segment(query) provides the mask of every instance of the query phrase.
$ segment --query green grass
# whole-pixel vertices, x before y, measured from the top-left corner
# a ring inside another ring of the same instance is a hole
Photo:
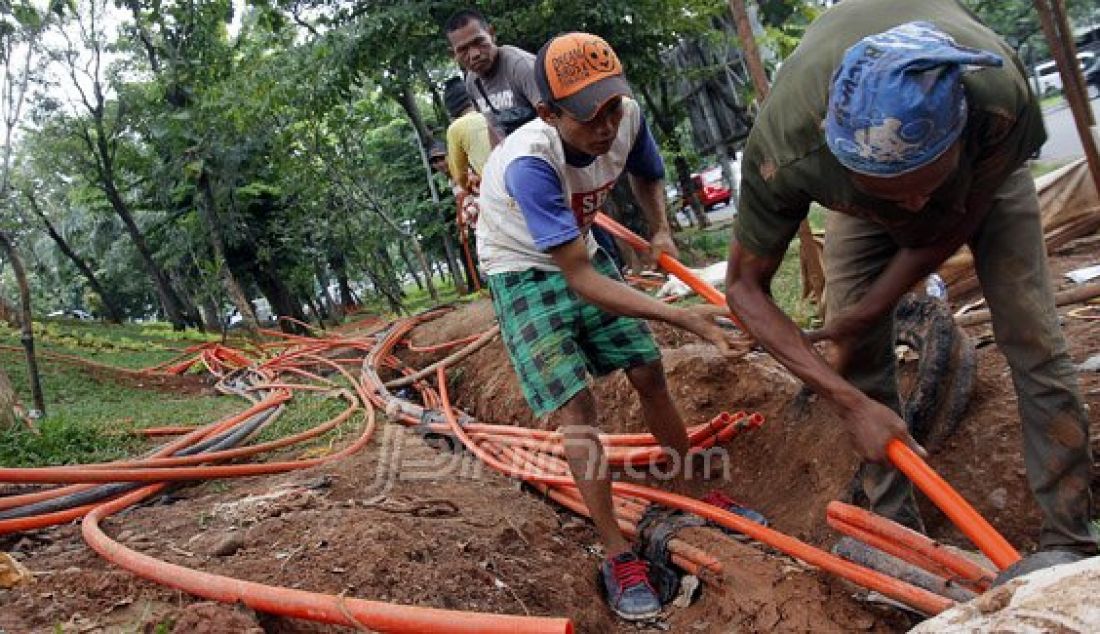
[[[298,392],[290,403],[284,413],[261,432],[255,443],[266,442],[308,430],[337,416],[347,408],[348,404],[347,400],[338,396],[321,393]],[[302,444],[294,445],[291,451],[296,453],[313,448],[327,446],[342,447],[351,441],[361,419],[361,415],[356,413],[347,421],[331,432]]]
[[[1064,102],[1064,96],[1060,93],[1056,94],[1049,95],[1040,99],[1040,107],[1044,110]]]
[[[40,354],[38,359],[48,415],[36,423],[41,434],[32,434],[22,427],[0,431],[0,464],[7,466],[36,466],[104,461],[140,454],[153,445],[132,431],[151,426],[197,425],[212,422],[248,407],[245,400],[235,397],[166,392],[113,381],[111,373],[94,374],[79,366]],[[106,365],[133,368],[146,367],[176,357],[180,348],[214,338],[195,333],[176,333],[166,326],[135,325],[113,326],[101,323],[51,321],[36,325],[36,350],[74,355]],[[328,394],[298,393],[283,414],[261,433],[258,443],[308,429],[339,414],[346,406],[346,400]],[[24,357],[20,350],[4,349],[0,351],[0,367],[4,368],[24,405],[32,404]],[[297,452],[314,447],[344,444],[360,419],[356,416],[338,430],[293,449]],[[18,345],[18,332],[0,327],[0,343]]]
[[[482,297],[488,297],[487,292],[483,289],[481,293],[471,293],[461,296],[455,290],[452,277],[448,276],[444,278],[433,277],[433,282],[439,298],[433,300],[426,288],[422,289],[417,287],[415,283],[410,283],[403,287],[405,296],[402,300],[402,305],[409,314],[415,314],[431,307],[446,304],[457,301],[470,301]],[[392,315],[389,305],[380,297],[365,299],[364,309],[369,312],[381,315]]]
[[[772,282],[772,292],[778,306],[801,327],[816,326],[817,306],[801,298],[801,285],[799,255],[800,241],[796,237],[790,245],[782,263]],[[676,233],[675,237],[685,264],[695,268],[700,268],[727,258],[731,231],[727,225],[720,228],[703,230],[692,228]],[[812,231],[824,230],[825,209],[814,203],[811,207],[808,218]]]
[[[71,320],[45,320],[33,322],[36,349],[80,356],[95,362],[120,367],[136,369],[158,364],[175,356],[185,348],[200,343],[219,340],[220,336],[203,334],[193,330],[174,333],[168,324],[135,324],[111,325],[100,322],[83,322]],[[0,323],[0,344],[20,346],[20,332]]]
[[[1033,178],[1037,178],[1045,174],[1064,166],[1067,161],[1032,161],[1029,167],[1030,172]]]
[[[7,466],[38,466],[52,464],[70,464],[113,459],[130,455],[145,446],[145,441],[131,433],[134,429],[166,425],[192,425],[217,419],[242,408],[242,400],[224,397],[177,394],[116,384],[108,378],[96,378],[80,368],[41,357],[39,363],[48,416],[38,421],[39,436],[20,428],[0,432],[0,464]],[[28,406],[32,403],[24,358],[20,353],[1,350],[0,360],[22,402]]]

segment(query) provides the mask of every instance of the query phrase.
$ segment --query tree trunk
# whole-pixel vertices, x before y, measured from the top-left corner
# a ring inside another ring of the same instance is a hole
[[[222,318],[221,313],[212,297],[205,295],[200,306],[200,309],[206,328],[210,332],[220,332],[224,329],[225,325]]]
[[[412,242],[413,249],[421,265],[422,269],[425,273],[425,281],[429,295],[434,301],[439,299],[438,291],[435,287],[428,261],[418,241],[414,239]]]
[[[384,279],[377,275],[371,267],[365,266],[364,268],[376,291],[385,299],[391,310],[396,314],[401,314],[405,312],[399,297],[394,294]]]
[[[329,288],[330,282],[322,262],[315,262],[315,274],[318,283],[322,290],[322,296],[328,318],[338,324],[344,315],[344,311],[333,296]]]
[[[398,248],[399,254],[408,271],[413,278],[419,290],[423,291],[425,287],[417,273],[416,268],[413,264],[408,254],[404,241],[398,241]],[[430,271],[425,271],[425,276],[430,278]]]
[[[122,314],[116,299],[100,283],[94,272],[84,259],[77,254],[60,234],[41,210],[34,195],[28,191],[23,191],[24,195],[27,199],[32,211],[44,225],[48,234],[65,256],[69,258],[85,278],[94,292],[98,294],[103,303],[108,319],[111,323],[119,324],[122,320]]]
[[[197,293],[190,291],[189,286],[186,281],[188,277],[185,271],[177,269],[174,273],[169,271],[169,283],[173,289],[180,288],[182,292],[176,292],[177,300],[187,325],[192,326],[205,333],[205,325],[194,297]],[[193,260],[190,266],[194,267]]]
[[[400,236],[410,243],[412,247],[426,279],[426,284],[429,294],[433,300],[438,300],[438,293],[435,288],[428,267],[428,263],[414,231],[406,231],[392,218],[388,214],[378,200],[368,191],[364,191],[368,208],[375,213]],[[389,262],[389,257],[387,253],[383,259]],[[404,292],[400,291],[399,295],[404,296]],[[404,242],[399,242],[399,246],[403,246]],[[393,270],[391,266],[386,270]],[[420,148],[423,157],[423,148]]]
[[[403,299],[408,295],[404,292],[403,284],[397,274],[398,269],[394,263],[388,249],[381,247],[377,247],[374,251],[376,259],[381,268],[375,269],[376,274],[380,274],[382,281],[386,284],[389,291],[396,297]]]
[[[456,293],[460,296],[465,295],[469,292],[465,277],[461,266],[456,255],[456,249],[448,227],[442,234],[442,238],[447,266],[452,276]]]
[[[358,303],[357,299],[350,286],[349,276],[348,278],[346,260],[343,255],[331,256],[329,262],[335,274],[340,294],[340,300],[342,305],[345,310],[350,310],[355,308]]]
[[[9,324],[14,328],[20,328],[22,323],[19,314],[18,309],[3,297],[0,297],[0,321],[3,321]]]
[[[259,326],[256,316],[246,295],[228,263],[226,251],[211,181],[208,171],[204,164],[199,176],[198,186],[202,194],[202,204],[198,205],[203,222],[206,227],[208,240],[213,252],[218,270],[230,299],[241,315],[244,327],[252,335],[258,331]]]
[[[262,292],[267,299],[276,318],[280,316],[286,316],[305,323],[306,318],[301,309],[301,305],[290,288],[285,284],[276,268],[262,265],[256,265],[254,277]],[[301,333],[301,327],[284,320],[278,320],[279,327],[285,332]]]
[[[122,221],[140,256],[147,273],[153,282],[159,300],[166,316],[176,330],[183,330],[188,324],[182,310],[180,299],[170,284],[167,276],[155,260],[143,234],[137,224],[128,206],[118,191],[114,181],[113,164],[104,134],[101,121],[97,121],[97,135],[94,140],[86,136],[85,140],[96,157],[99,185],[115,212]]]
[[[690,170],[685,159],[677,153],[674,163],[676,169],[683,201],[687,203],[700,228],[705,228],[710,225],[702,204],[699,199],[694,179],[691,177]],[[673,146],[678,148],[678,142],[672,142]]]
[[[167,276],[153,258],[151,251],[128,208],[116,191],[111,187],[112,193],[107,196],[113,208],[122,221],[133,242],[139,254],[147,272],[153,283],[164,313],[166,317],[176,330],[182,330],[186,328],[187,322],[182,313],[179,297],[169,284]]]
[[[18,400],[13,387],[6,373],[0,368],[0,433],[12,429],[18,425],[18,419],[16,415],[15,410]]]
[[[430,76],[426,69],[423,70],[422,77],[424,84],[428,89],[432,102],[435,116],[440,128],[446,129],[452,121],[446,107],[444,102],[435,82],[432,81]]]
[[[400,87],[395,97],[397,101],[405,112],[414,128],[423,149],[428,144],[433,137],[430,131],[425,124],[414,94],[410,86],[406,84]]]
[[[324,318],[321,310],[319,309],[317,304],[311,294],[306,294],[306,302],[310,310],[313,314],[317,322],[322,330],[325,330]]]
[[[40,414],[44,416],[46,412],[45,402],[36,359],[34,347],[33,324],[31,316],[31,297],[24,267],[21,259],[18,254],[10,237],[6,232],[0,230],[0,247],[6,254],[11,263],[14,274],[19,288],[21,301],[21,339],[24,349],[34,405]]]

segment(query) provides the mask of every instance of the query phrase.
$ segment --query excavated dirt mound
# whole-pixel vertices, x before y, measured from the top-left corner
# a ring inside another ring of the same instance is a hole
[[[848,485],[858,463],[846,448],[843,430],[836,417],[827,407],[795,407],[790,404],[801,385],[767,355],[755,353],[730,361],[693,335],[656,322],[651,324],[663,352],[663,360],[671,391],[688,426],[705,422],[723,411],[760,412],[767,419],[763,427],[733,440],[729,445],[728,478],[696,483],[697,493],[718,486],[732,496],[763,512],[779,529],[802,538],[820,537],[826,504]],[[456,404],[481,421],[532,427],[539,425],[524,400],[503,345],[497,340],[471,356],[468,360],[449,374]],[[599,405],[599,427],[608,432],[645,431],[638,400],[622,372],[597,380],[594,389]],[[492,326],[492,306],[486,301],[447,315],[413,332],[412,344],[426,346],[470,335]],[[439,356],[407,355],[411,364],[418,367]]]

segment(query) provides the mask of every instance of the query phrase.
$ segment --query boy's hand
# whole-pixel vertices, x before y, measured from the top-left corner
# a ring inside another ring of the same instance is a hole
[[[675,243],[669,230],[665,228],[659,230],[653,234],[650,240],[650,249],[649,253],[654,265],[662,253],[666,253],[673,258],[679,258],[678,248]]]
[[[745,335],[739,336],[722,328],[715,323],[714,318],[718,316],[728,316],[728,309],[708,304],[701,304],[677,310],[678,319],[675,325],[690,331],[713,344],[723,356],[734,358],[742,356],[751,350],[754,342],[751,338]]]

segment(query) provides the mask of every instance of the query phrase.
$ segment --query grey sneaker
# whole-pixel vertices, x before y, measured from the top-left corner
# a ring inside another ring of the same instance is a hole
[[[994,587],[999,586],[1017,577],[1025,575],[1038,570],[1068,563],[1075,563],[1087,558],[1083,555],[1067,551],[1051,550],[1036,552],[1024,558],[1000,572],[993,583]]]
[[[631,621],[646,620],[658,616],[661,610],[661,604],[648,578],[648,563],[629,551],[612,558],[605,559],[600,570],[601,581],[604,588],[609,606],[619,617]]]

